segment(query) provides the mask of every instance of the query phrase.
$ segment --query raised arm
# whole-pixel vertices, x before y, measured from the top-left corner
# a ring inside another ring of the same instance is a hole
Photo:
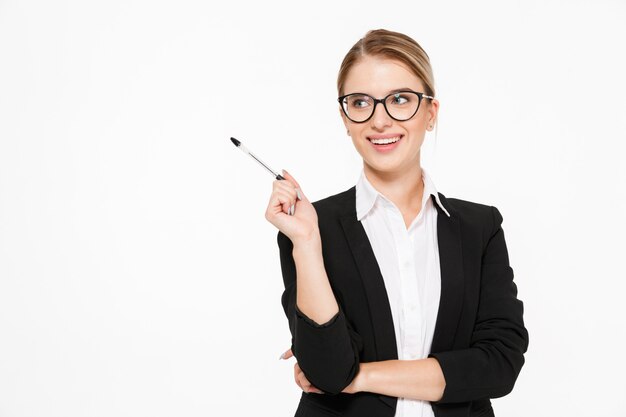
[[[282,304],[289,322],[292,338],[292,351],[306,375],[315,386],[329,394],[337,394],[350,384],[359,370],[359,355],[362,345],[360,338],[350,327],[335,297],[326,272],[322,255],[322,243],[318,226],[317,214],[313,206],[302,192],[295,179],[285,172],[286,180],[274,181],[274,188],[266,214],[266,219],[279,228],[277,239],[280,253],[280,260],[285,290],[282,296]],[[286,215],[287,208],[295,203],[295,216]],[[297,199],[295,188],[299,188],[301,199]]]

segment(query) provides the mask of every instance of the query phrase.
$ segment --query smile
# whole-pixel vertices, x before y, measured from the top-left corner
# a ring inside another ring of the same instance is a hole
[[[402,135],[398,135],[396,136],[385,138],[367,138],[369,141],[376,145],[385,145],[394,143],[398,141],[402,138]]]

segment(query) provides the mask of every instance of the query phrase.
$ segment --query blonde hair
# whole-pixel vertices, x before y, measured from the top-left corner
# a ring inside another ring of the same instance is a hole
[[[424,85],[426,94],[435,97],[434,78],[429,58],[425,51],[415,40],[404,34],[383,29],[369,30],[365,36],[355,43],[346,55],[342,63],[338,75],[337,82],[338,96],[344,95],[343,87],[350,69],[364,56],[373,56],[389,58],[399,61],[404,64],[421,80]]]

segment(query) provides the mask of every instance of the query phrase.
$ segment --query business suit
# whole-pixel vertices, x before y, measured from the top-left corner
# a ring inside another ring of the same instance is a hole
[[[446,382],[443,398],[432,404],[436,417],[474,416],[494,416],[489,398],[500,397],[510,392],[524,363],[524,355],[528,346],[528,334],[523,322],[523,303],[518,299],[501,223],[503,218],[495,207],[447,197],[438,192],[440,200],[450,215],[446,216],[438,205],[437,227],[441,274],[441,296],[430,356],[439,360]],[[296,272],[292,253],[293,245],[287,236],[280,232],[277,237],[285,289],[282,300],[292,336],[292,350],[308,380],[326,394],[303,394],[295,417],[334,416],[382,417],[394,415],[397,398],[371,393],[345,394],[341,392],[357,374],[360,362],[384,361],[398,358],[391,311],[381,272],[362,224],[356,219],[355,186],[346,191],[312,203],[317,211],[325,268],[339,307],[339,313],[326,323],[319,324],[306,317],[296,306]]]

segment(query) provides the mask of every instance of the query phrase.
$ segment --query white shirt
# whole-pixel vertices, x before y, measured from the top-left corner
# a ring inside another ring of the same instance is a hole
[[[434,184],[426,170],[422,167],[422,177],[424,188],[421,209],[407,230],[401,211],[392,202],[373,187],[362,170],[356,186],[356,201],[357,219],[361,221],[372,247],[383,277],[391,308],[399,360],[411,360],[427,358],[430,352],[439,305],[441,286],[441,281],[437,232],[437,219],[438,213],[430,195],[434,195],[437,203],[446,214],[450,216],[441,203]],[[398,398],[395,417],[435,417],[429,401]]]

